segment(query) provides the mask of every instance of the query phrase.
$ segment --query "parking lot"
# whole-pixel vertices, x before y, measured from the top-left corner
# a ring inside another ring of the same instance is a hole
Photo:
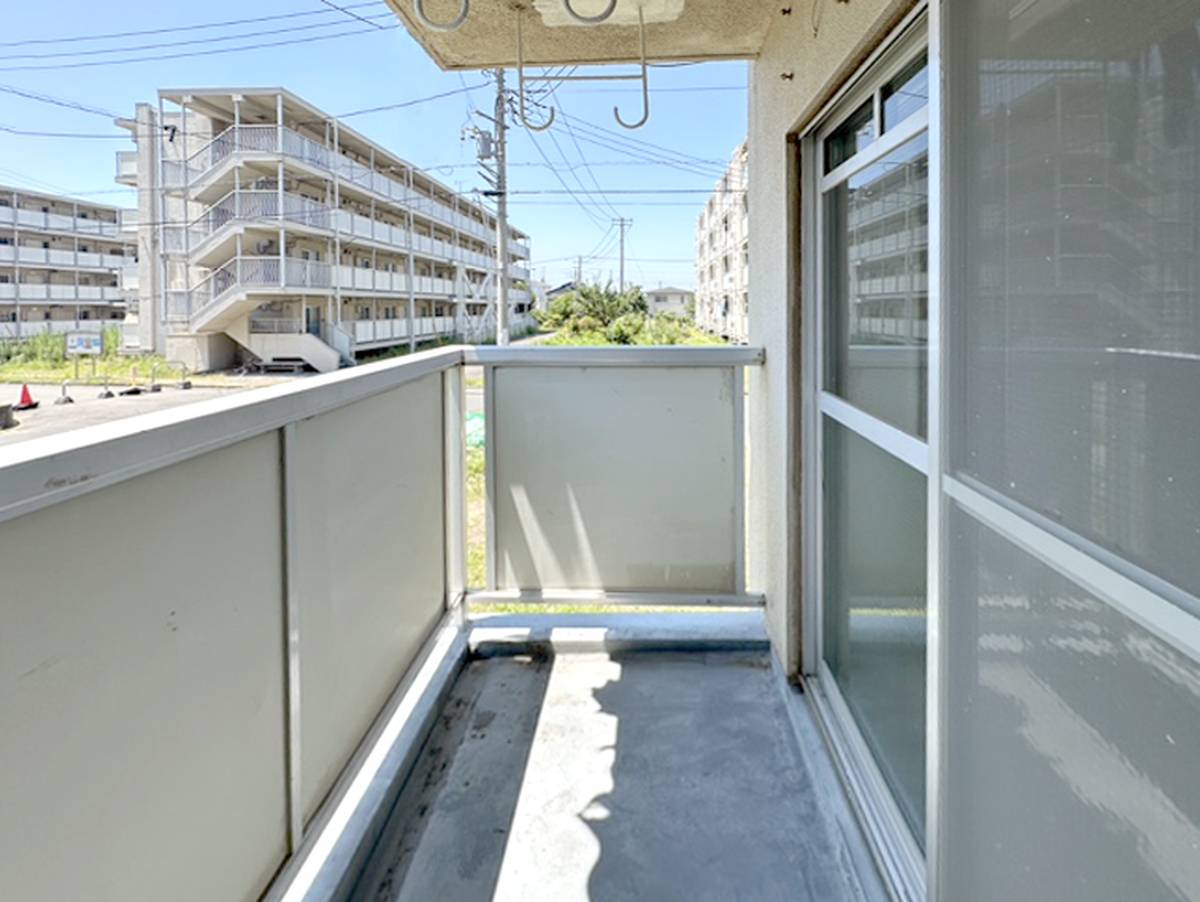
[[[116,393],[127,386],[113,386],[114,398],[99,399],[102,388],[95,386],[72,386],[67,390],[75,403],[62,405],[54,404],[62,390],[60,385],[30,385],[30,391],[39,405],[36,409],[13,412],[18,424],[15,428],[0,431],[0,446],[103,423],[122,418],[162,410],[184,404],[213,399],[280,381],[276,379],[266,379],[259,383],[248,379],[242,384],[220,387],[199,386],[186,390],[165,384],[159,392],[125,396]],[[20,395],[22,384],[0,383],[0,404],[16,403]]]

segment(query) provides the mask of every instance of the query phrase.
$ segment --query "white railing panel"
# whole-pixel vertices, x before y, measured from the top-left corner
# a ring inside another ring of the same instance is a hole
[[[536,591],[559,588],[725,594],[743,591],[737,580],[741,527],[738,521],[740,490],[737,477],[740,414],[735,405],[735,370],[731,367],[665,367],[661,368],[561,366],[548,373],[544,368],[501,365],[492,370],[494,423],[489,422],[489,441],[494,441],[496,588]]]
[[[298,512],[310,512],[298,524],[301,642],[303,811],[310,817],[444,611],[444,465],[442,453],[442,376],[435,372],[394,390],[303,421],[296,425],[295,474]]]
[[[0,895],[9,899],[245,899],[258,897],[287,853],[284,765],[284,634],[281,626],[282,552],[278,437],[269,433],[0,525],[0,565],[6,585],[0,596],[0,696],[0,798],[4,799],[0,844],[5,849]],[[141,543],[112,526],[136,510]],[[64,848],[71,848],[72,865],[61,867]],[[238,510],[259,512],[261,516],[232,516]],[[216,867],[196,867],[200,860],[221,863]],[[185,578],[199,567],[204,578]]]

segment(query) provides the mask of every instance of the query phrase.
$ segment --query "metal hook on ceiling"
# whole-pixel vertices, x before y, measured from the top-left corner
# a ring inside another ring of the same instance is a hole
[[[562,5],[565,12],[572,18],[581,24],[592,25],[600,24],[609,19],[615,10],[617,4],[617,0],[611,0],[606,8],[598,14],[593,16],[585,16],[578,13],[573,8],[570,0],[562,0]]]
[[[632,130],[642,127],[648,120],[650,116],[650,106],[644,17],[642,5],[638,5],[638,15],[640,46],[641,80],[642,85],[643,111],[642,117],[634,123],[628,123],[623,120],[618,106],[614,105],[613,111],[616,121],[625,128]]]
[[[554,123],[556,116],[556,110],[555,106],[549,106],[549,112],[546,120],[542,125],[537,125],[529,121],[526,112],[526,80],[523,41],[523,9],[518,9],[517,14],[517,46],[518,90],[518,101],[519,117],[523,126],[532,131],[539,132],[548,130]]]
[[[435,22],[429,18],[424,9],[424,0],[414,0],[415,13],[423,26],[431,30],[442,32],[453,32],[462,26],[468,17],[470,0],[461,0],[461,6],[459,14],[453,19],[444,23]]]

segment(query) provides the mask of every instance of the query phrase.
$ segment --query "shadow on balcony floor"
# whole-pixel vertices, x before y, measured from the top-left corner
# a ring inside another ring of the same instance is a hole
[[[461,673],[355,891],[355,899],[433,902],[620,900],[812,900],[818,902],[875,898],[876,888],[860,885],[843,835],[815,787],[765,652],[631,652],[476,659]]]

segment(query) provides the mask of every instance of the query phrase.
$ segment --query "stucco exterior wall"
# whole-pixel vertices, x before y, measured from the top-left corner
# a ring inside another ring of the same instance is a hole
[[[798,460],[799,394],[799,361],[788,357],[802,326],[799,320],[799,210],[795,150],[788,137],[802,130],[902,14],[914,5],[910,0],[811,0],[774,19],[758,59],[750,67],[749,150],[753,163],[750,185],[750,244],[755,250],[750,275],[750,294],[754,311],[750,324],[750,343],[766,348],[766,366],[749,372],[750,472],[749,585],[767,592],[767,625],[776,652],[790,675],[800,671],[800,585],[801,537],[799,517],[793,515],[802,462]],[[817,33],[814,38],[812,2],[820,4],[816,11]]]

